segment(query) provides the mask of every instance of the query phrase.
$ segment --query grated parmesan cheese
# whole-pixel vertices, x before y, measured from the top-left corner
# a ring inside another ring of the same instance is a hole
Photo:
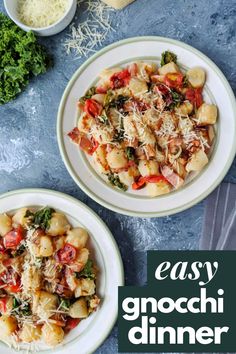
[[[87,19],[77,24],[73,23],[70,27],[70,32],[64,44],[67,54],[74,52],[77,58],[86,57],[91,54],[95,53],[97,48],[102,45],[108,34],[113,29],[111,25],[110,12],[114,10],[99,0],[78,0],[79,9],[82,5],[85,6],[85,11],[88,15]]]
[[[21,22],[30,27],[35,28],[40,28],[47,27],[57,22],[61,18],[63,17],[64,13],[68,10],[69,6],[69,0],[19,0],[18,9],[19,18]]]

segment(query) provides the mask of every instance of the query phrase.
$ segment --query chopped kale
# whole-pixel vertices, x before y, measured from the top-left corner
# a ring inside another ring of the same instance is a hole
[[[110,183],[114,186],[115,186],[124,191],[126,191],[128,189],[126,185],[120,181],[120,180],[118,175],[113,175],[115,174],[111,173],[108,175],[108,179]]]
[[[107,112],[105,111],[104,110],[103,114],[98,117],[100,122],[106,125],[109,125],[109,119],[107,115]]]
[[[161,66],[165,66],[164,65],[169,63],[172,62],[176,63],[177,61],[177,57],[174,53],[169,51],[166,51],[162,53],[161,62]]]
[[[81,97],[79,101],[81,102],[79,103],[85,104],[85,102],[86,100],[91,98],[95,93],[96,95],[96,87],[91,87],[86,93],[83,97]]]
[[[30,304],[26,302],[23,302],[23,303],[19,300],[15,298],[13,300],[13,307],[12,311],[13,315],[14,313],[20,316],[29,316],[31,315],[31,311]]]
[[[50,225],[50,221],[52,217],[52,215],[55,211],[55,210],[49,207],[45,207],[45,208],[39,210],[35,213],[33,215],[29,215],[32,217],[32,224],[35,226],[39,227],[44,230],[46,230],[48,229]]]
[[[59,303],[60,310],[68,311],[70,307],[71,303],[69,299],[60,298],[60,305]]]
[[[16,250],[12,252],[12,255],[14,258],[19,256],[23,254],[26,248],[24,244],[21,244]]]
[[[185,75],[183,79],[183,87],[188,87],[189,86],[189,82],[187,76]]]
[[[96,276],[95,275],[93,267],[93,261],[89,259],[86,264],[84,268],[81,272],[77,273],[77,277],[80,278],[84,278],[95,279]]]
[[[170,95],[167,101],[166,100],[167,104],[167,108],[171,110],[175,109],[174,108],[179,106],[184,100],[184,96],[181,94],[173,90],[171,90],[170,93]]]
[[[126,155],[129,161],[130,160],[135,160],[135,149],[131,147],[127,147],[126,150]]]
[[[124,105],[127,100],[129,100],[129,97],[122,95],[118,95],[116,98],[111,91],[108,91],[105,98],[104,106],[107,112],[110,108],[115,108],[118,110],[119,110],[123,109]]]

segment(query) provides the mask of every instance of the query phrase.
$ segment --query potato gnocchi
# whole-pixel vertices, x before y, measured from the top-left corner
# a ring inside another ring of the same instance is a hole
[[[204,102],[202,91],[206,80],[205,71],[199,67],[192,68],[183,73],[177,63],[177,57],[174,53],[167,51],[162,54],[161,62],[159,67],[154,63],[137,62],[124,67],[117,67],[103,70],[96,86],[89,89],[83,97],[78,101],[79,113],[78,125],[68,135],[83,151],[92,156],[96,170],[105,177],[110,184],[124,191],[130,188],[136,190],[145,189],[147,195],[153,197],[169,193],[175,189],[181,188],[187,180],[191,179],[208,164],[209,157],[215,138],[214,126],[217,121],[217,106]]]
[[[50,208],[46,207],[38,210],[23,208],[16,211],[14,215],[0,214],[0,340],[10,344],[13,340],[18,343],[31,343],[42,339],[49,346],[55,347],[62,342],[66,334],[78,325],[81,320],[86,318],[99,307],[100,300],[96,293],[96,281],[97,269],[90,256],[90,250],[86,247],[89,236],[86,230],[80,227],[73,228],[65,215]]]

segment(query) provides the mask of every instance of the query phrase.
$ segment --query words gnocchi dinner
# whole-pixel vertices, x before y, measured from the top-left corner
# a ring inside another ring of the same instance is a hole
[[[183,72],[177,64],[177,57],[174,53],[167,51],[162,54],[160,66],[150,62],[137,62],[124,67],[116,67],[103,70],[96,86],[90,88],[85,95],[78,100],[79,116],[78,125],[68,135],[83,151],[92,156],[96,170],[106,178],[115,187],[125,191],[129,189],[138,191],[144,189],[146,194],[153,197],[168,193],[183,186],[185,182],[196,176],[208,163],[209,157],[215,138],[215,131],[214,126],[217,120],[217,106],[204,102],[203,89],[206,79],[205,71],[199,67],[195,67]]]

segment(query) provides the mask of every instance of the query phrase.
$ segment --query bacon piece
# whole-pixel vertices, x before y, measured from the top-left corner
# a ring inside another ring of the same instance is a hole
[[[162,174],[171,185],[176,189],[180,188],[184,183],[184,182],[185,181],[168,166],[166,165],[161,168],[161,170]]]

